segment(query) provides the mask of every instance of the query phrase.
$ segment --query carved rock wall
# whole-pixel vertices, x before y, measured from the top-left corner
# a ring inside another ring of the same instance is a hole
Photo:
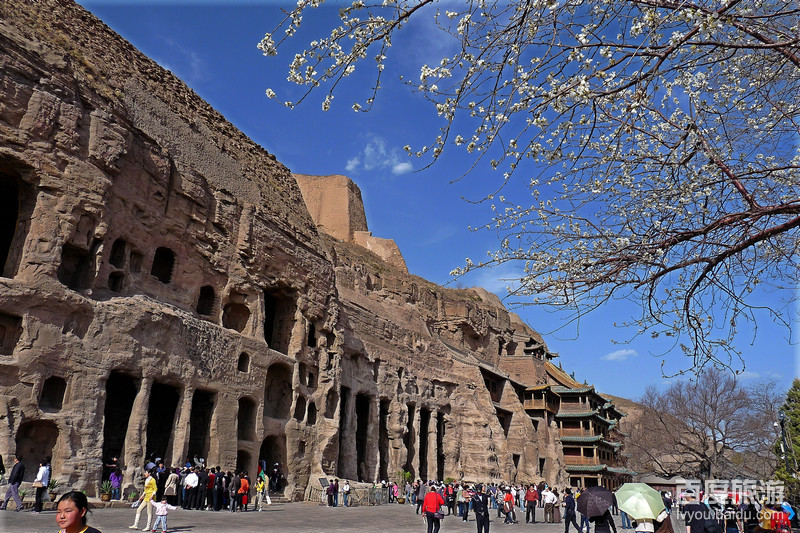
[[[524,383],[510,379],[498,367],[503,357],[542,340],[486,291],[445,289],[407,273],[403,261],[388,262],[361,246],[320,234],[291,172],[242,134],[175,77],[156,65],[73,2],[11,0],[0,5],[0,344],[0,453],[23,452],[31,474],[41,455],[52,455],[55,477],[93,494],[101,479],[103,462],[118,454],[124,468],[126,489],[138,486],[145,458],[152,453],[175,465],[199,456],[209,464],[255,471],[258,459],[281,462],[287,475],[286,495],[299,498],[321,474],[373,481],[407,468],[419,477],[463,477],[476,480],[559,480],[559,468],[541,472],[543,454],[556,466],[560,461],[553,433],[535,430],[520,401]],[[353,221],[363,216],[363,206],[348,215]]]

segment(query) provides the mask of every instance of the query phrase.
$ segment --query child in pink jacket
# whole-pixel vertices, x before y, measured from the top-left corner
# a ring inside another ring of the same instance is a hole
[[[169,510],[175,510],[176,507],[168,504],[166,497],[163,497],[161,502],[150,501],[151,505],[155,508],[156,519],[153,525],[152,532],[155,532],[160,523],[163,532],[167,532],[167,517]]]

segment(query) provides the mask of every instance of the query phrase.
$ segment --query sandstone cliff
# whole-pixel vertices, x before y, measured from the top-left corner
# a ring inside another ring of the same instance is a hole
[[[527,378],[538,375],[546,349],[541,338],[484,290],[448,290],[409,274],[394,243],[371,236],[348,179],[347,227],[326,219],[322,201],[303,193],[289,170],[231,125],[182,82],[148,59],[86,11],[72,2],[11,0],[0,5],[0,268],[0,453],[24,450],[30,473],[41,455],[53,455],[54,477],[94,494],[108,459],[119,455],[127,491],[138,485],[145,458],[152,454],[176,465],[202,456],[207,464],[255,471],[259,460],[280,462],[287,476],[286,496],[298,498],[321,475],[369,481],[389,477],[402,467],[423,478],[463,477],[475,480],[563,480],[556,436],[546,428],[536,429],[522,404]],[[521,357],[513,376],[500,368],[506,357]]]

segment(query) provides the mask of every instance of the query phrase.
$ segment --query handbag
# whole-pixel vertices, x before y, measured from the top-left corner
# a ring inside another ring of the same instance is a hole
[[[440,520],[444,518],[444,516],[445,516],[440,507],[440,508],[436,510],[433,514],[434,518],[440,519]]]
[[[35,488],[40,488],[44,487],[43,483],[40,481],[35,481],[32,483],[32,487]]]

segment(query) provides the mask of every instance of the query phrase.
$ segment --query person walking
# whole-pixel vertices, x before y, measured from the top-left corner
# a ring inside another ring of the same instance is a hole
[[[462,517],[462,521],[466,521],[466,512],[465,508],[468,508],[466,503],[466,499],[465,495],[466,489],[465,485],[462,482],[458,487],[456,491],[456,496],[458,508],[458,516]]]
[[[564,509],[564,520],[565,526],[564,533],[569,533],[569,528],[570,524],[574,525],[575,529],[580,533],[580,527],[576,521],[575,502],[574,497],[572,496],[570,488],[566,488],[564,491],[565,496],[563,501]]]
[[[595,529],[595,533],[618,533],[610,510],[608,508],[603,515],[598,517],[590,517],[589,520],[590,522],[594,522]]]
[[[540,497],[544,504],[544,521],[547,523],[554,523],[554,506],[557,502],[557,498],[551,490],[546,486],[542,493],[541,491]]]
[[[465,487],[464,492],[464,512],[462,518],[464,522],[468,521],[468,517],[471,506],[471,500],[475,493],[473,486],[470,485]]]
[[[504,524],[513,524],[518,523],[515,511],[515,507],[514,496],[511,487],[507,487],[503,499],[503,509],[505,513],[505,517]]]
[[[625,511],[619,510],[621,521],[622,522],[621,527],[623,530],[627,529],[631,529],[632,527],[631,521],[629,516]]]
[[[155,532],[160,524],[163,533],[167,533],[167,517],[169,511],[177,509],[178,508],[167,503],[167,498],[163,496],[161,502],[157,502],[152,499],[150,503],[155,510],[156,517],[156,521],[154,522],[152,531]]]
[[[440,519],[437,515],[441,506],[445,504],[443,497],[436,490],[431,490],[426,494],[425,494],[421,508],[423,517],[427,520],[427,533],[438,533],[440,528]]]
[[[477,484],[476,491],[471,500],[476,519],[477,533],[489,533],[489,526],[490,522],[489,515],[490,502],[488,494],[485,493],[485,487],[481,484]]]
[[[147,531],[152,520],[153,513],[153,509],[150,505],[150,503],[157,491],[157,484],[151,472],[145,469],[144,476],[145,476],[144,489],[138,501],[139,504],[137,510],[134,523],[133,525],[129,526],[129,529],[138,529],[139,520],[142,512],[145,508],[147,511],[147,521],[145,526],[141,531]]]
[[[39,468],[35,479],[33,483],[32,487],[36,489],[35,494],[35,500],[33,514],[39,514],[42,509],[43,497],[47,489],[49,483],[50,471],[48,467],[48,459],[43,459],[39,464]]]
[[[415,513],[420,514],[424,498],[426,494],[426,484],[422,483],[422,481],[418,479],[418,486],[416,496],[416,506]]]
[[[21,461],[22,457],[19,455],[14,455],[14,463],[10,474],[8,480],[9,485],[2,506],[0,506],[0,510],[6,510],[8,501],[13,498],[16,506],[16,511],[22,511],[22,501],[19,495],[19,488],[23,480],[25,472],[25,468]]]

